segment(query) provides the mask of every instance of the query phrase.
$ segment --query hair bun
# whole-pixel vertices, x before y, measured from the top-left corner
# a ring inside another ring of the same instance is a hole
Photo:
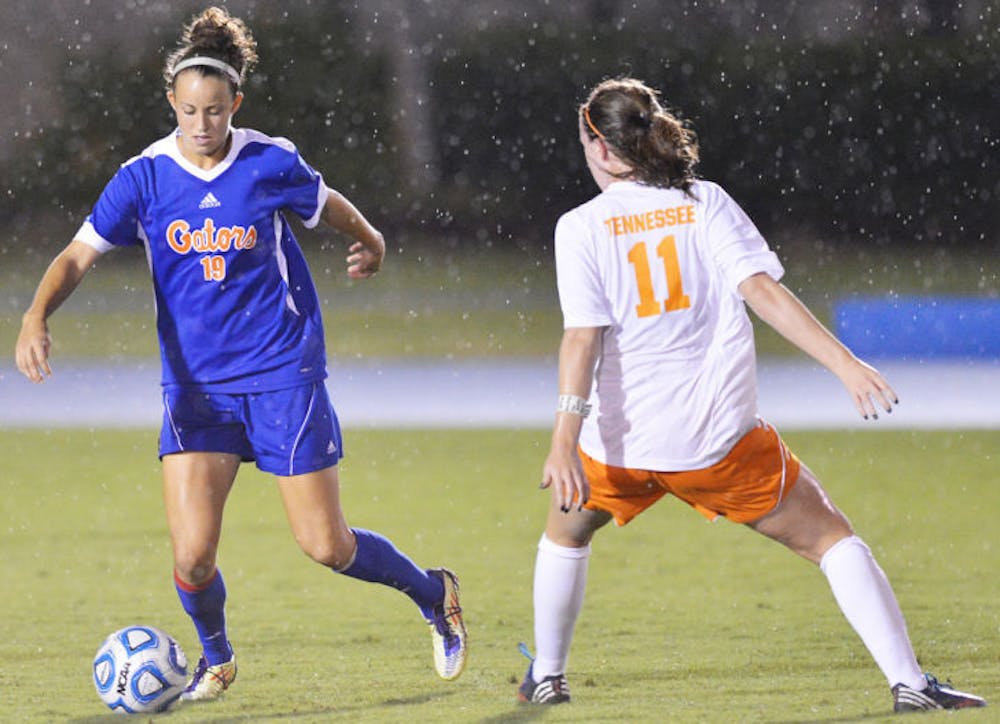
[[[620,176],[655,186],[680,189],[689,192],[696,177],[694,170],[699,158],[696,135],[678,118],[659,104],[656,91],[637,79],[625,77],[605,80],[592,89],[580,112],[592,115],[604,135],[591,126],[592,131],[603,138],[614,151],[630,168]]]
[[[212,6],[196,16],[183,28],[179,46],[169,55],[164,70],[164,76],[168,89],[172,88],[174,80],[174,69],[180,61],[195,56],[210,57],[228,64],[244,79],[257,61],[256,43],[250,30],[241,19],[231,16],[225,9]]]

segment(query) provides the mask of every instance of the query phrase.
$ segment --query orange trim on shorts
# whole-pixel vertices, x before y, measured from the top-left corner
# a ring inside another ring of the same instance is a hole
[[[610,466],[596,460],[580,450],[583,467],[591,486],[590,499],[584,507],[609,512],[619,526],[624,525],[668,493],[687,503],[711,521],[721,516],[738,523],[752,522],[772,511],[787,495],[799,478],[800,462],[784,443],[773,427],[760,420],[758,425],[740,439],[722,460],[707,468],[688,471],[660,472]]]

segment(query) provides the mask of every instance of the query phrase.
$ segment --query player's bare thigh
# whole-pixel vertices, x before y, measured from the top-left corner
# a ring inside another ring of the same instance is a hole
[[[241,461],[238,455],[226,453],[198,452],[184,452],[164,456],[162,461],[164,501],[177,575],[186,583],[197,586],[208,580],[214,573],[225,503],[234,481]]]
[[[824,553],[836,542],[853,534],[852,526],[846,517],[833,503],[816,477],[806,466],[802,464],[798,480],[788,495],[775,510],[748,524],[753,529],[785,545],[790,549],[814,563],[818,563]]]
[[[594,533],[612,519],[611,514],[603,511],[585,509],[579,510],[574,506],[567,512],[563,512],[553,493],[550,498],[546,529],[546,537],[555,544],[566,547],[577,548],[585,546],[589,543]]]
[[[331,466],[314,472],[292,476],[278,476],[277,479],[288,519],[297,542],[304,552],[319,563],[339,570],[349,564],[353,557],[356,544],[354,535],[348,526],[342,510],[340,501],[338,467]]]

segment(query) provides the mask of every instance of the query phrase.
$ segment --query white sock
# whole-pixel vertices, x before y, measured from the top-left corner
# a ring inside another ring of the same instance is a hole
[[[837,603],[850,624],[861,638],[891,686],[901,683],[918,691],[926,687],[926,681],[917,662],[907,633],[905,621],[888,580],[862,539],[856,536],[850,536],[837,542],[821,557],[820,567],[827,578]]]
[[[565,673],[569,650],[576,622],[583,603],[591,547],[575,548],[564,547],[554,543],[543,534],[538,546],[535,569],[533,595],[536,656],[532,670],[536,683],[548,676]]]

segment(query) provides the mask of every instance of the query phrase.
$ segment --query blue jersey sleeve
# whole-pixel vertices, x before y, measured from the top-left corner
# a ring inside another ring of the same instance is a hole
[[[126,246],[140,243],[139,230],[139,193],[134,179],[127,165],[121,167],[102,192],[87,220],[101,239],[115,246]]]
[[[295,151],[294,160],[285,175],[285,186],[283,190],[283,206],[298,215],[303,221],[307,228],[313,228],[318,222],[327,196],[326,187],[321,175],[315,170]]]

